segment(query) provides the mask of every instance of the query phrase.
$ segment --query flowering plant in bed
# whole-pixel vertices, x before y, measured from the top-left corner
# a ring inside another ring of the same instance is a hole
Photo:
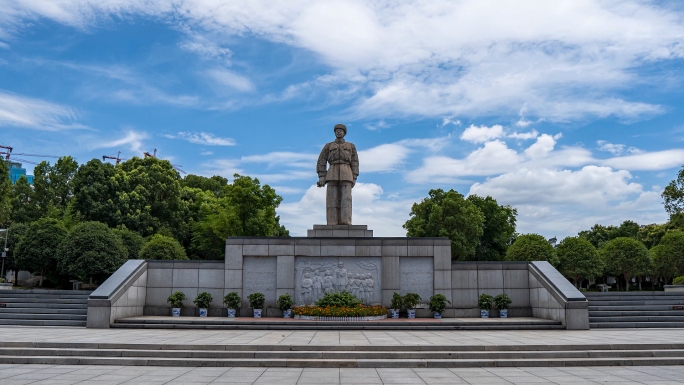
[[[293,314],[302,317],[337,317],[350,317],[354,318],[361,317],[386,317],[388,309],[383,306],[371,306],[357,305],[355,306],[325,307],[315,306],[298,306],[293,309]]]

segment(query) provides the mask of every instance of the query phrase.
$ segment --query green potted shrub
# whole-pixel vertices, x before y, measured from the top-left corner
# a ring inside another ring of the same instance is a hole
[[[183,307],[183,301],[187,299],[184,293],[180,291],[176,291],[168,297],[167,302],[171,304],[172,310],[172,317],[179,317],[181,312],[181,308]]]
[[[290,318],[291,316],[292,308],[294,304],[294,302],[290,294],[284,294],[278,297],[277,304],[278,308],[283,311],[283,317],[286,318]]]
[[[429,302],[429,307],[430,311],[434,312],[434,318],[441,319],[443,311],[446,309],[446,303],[452,304],[443,294],[436,294],[431,296]]]
[[[478,300],[478,305],[481,311],[481,317],[484,318],[489,318],[489,312],[493,305],[494,298],[490,295],[486,294],[481,294]]]
[[[199,311],[199,317],[206,317],[208,313],[208,309],[210,306],[213,299],[210,293],[206,292],[200,292],[192,302],[198,307]]]
[[[239,307],[241,300],[237,292],[231,292],[224,297],[223,302],[226,306],[227,310],[227,317],[234,318],[236,315],[236,309]]]
[[[500,318],[507,318],[507,310],[512,301],[506,294],[499,294],[494,297],[494,302],[495,306],[499,309]]]
[[[403,305],[403,297],[399,294],[396,292],[394,292],[390,303],[390,307],[391,317],[394,318],[399,318],[399,313]]]
[[[407,318],[415,318],[415,307],[419,304],[422,299],[419,294],[413,293],[408,293],[402,297],[402,303],[407,310]]]
[[[265,296],[261,293],[258,292],[248,295],[250,305],[253,309],[253,316],[256,318],[261,318],[263,309],[265,304]]]

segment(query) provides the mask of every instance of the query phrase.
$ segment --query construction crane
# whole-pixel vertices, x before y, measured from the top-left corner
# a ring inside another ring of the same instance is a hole
[[[0,151],[0,155],[4,155],[6,161],[13,160],[19,162],[23,162],[37,165],[38,163],[31,161],[23,159],[15,158],[10,159],[11,155],[13,158],[15,155],[26,156],[36,157],[49,158],[60,158],[60,156],[44,154],[17,153],[13,153],[13,147],[9,146],[0,145],[0,148],[7,150],[5,151]]]
[[[120,157],[121,151],[119,151],[116,157],[112,156],[104,155],[102,157],[103,161],[105,161],[105,159],[110,159],[115,160],[117,165],[122,161],[128,160]],[[143,152],[144,158],[152,157],[153,158],[157,158],[157,149],[155,148],[152,153],[148,152]],[[183,165],[172,164],[172,167],[179,172],[188,175],[186,174],[188,173],[181,169]]]
[[[120,157],[121,151],[118,151],[117,157],[105,155],[102,156],[102,160],[104,161],[107,159],[111,159],[116,160],[116,165],[120,164],[122,158]]]

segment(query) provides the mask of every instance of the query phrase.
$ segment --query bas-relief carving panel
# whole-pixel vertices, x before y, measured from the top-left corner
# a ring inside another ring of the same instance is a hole
[[[249,306],[247,295],[257,292],[264,294],[266,301],[266,307],[276,307],[277,267],[277,257],[250,256],[245,256],[243,260],[243,306]]]
[[[313,304],[326,293],[345,290],[352,293],[358,298],[363,300],[365,304],[379,304],[382,298],[381,283],[381,257],[315,257],[297,256],[295,260],[295,305]]]
[[[428,303],[430,298],[433,294],[434,265],[432,257],[400,257],[399,261],[401,278],[400,281],[400,293],[405,294],[411,292],[419,294],[422,299],[421,303]]]

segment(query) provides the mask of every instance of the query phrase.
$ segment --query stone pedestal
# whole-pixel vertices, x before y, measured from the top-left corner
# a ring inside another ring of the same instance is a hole
[[[367,225],[314,225],[313,229],[307,230],[307,237],[316,237],[320,238],[325,237],[341,237],[348,238],[346,237],[356,238],[360,237],[369,238],[373,237],[373,231],[367,229]]]

